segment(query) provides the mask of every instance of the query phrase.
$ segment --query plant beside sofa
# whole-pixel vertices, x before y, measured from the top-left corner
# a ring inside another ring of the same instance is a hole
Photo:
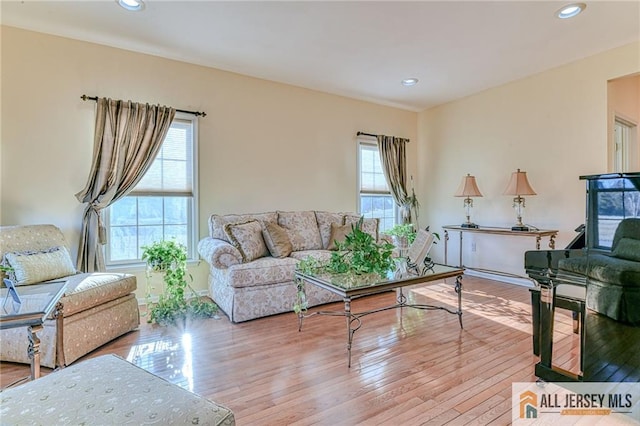
[[[217,305],[211,301],[201,299],[188,283],[187,278],[192,279],[187,270],[187,249],[181,244],[172,240],[162,240],[147,246],[143,246],[142,259],[147,262],[147,303],[149,316],[148,322],[163,325],[170,325],[186,321],[187,318],[206,318],[213,317],[218,311]],[[159,295],[157,302],[151,302],[151,290],[150,279],[153,272],[163,273],[163,279],[165,286],[164,292]],[[192,298],[187,298],[187,288],[191,293]]]

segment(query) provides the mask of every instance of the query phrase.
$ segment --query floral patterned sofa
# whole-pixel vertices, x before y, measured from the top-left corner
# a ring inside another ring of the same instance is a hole
[[[322,261],[329,259],[335,240],[341,240],[361,217],[353,213],[334,213],[322,211],[298,211],[292,212],[277,211],[253,214],[211,215],[209,219],[209,235],[199,242],[198,250],[203,259],[210,264],[209,285],[210,295],[232,322],[240,322],[275,314],[291,311],[296,299],[296,286],[294,282],[295,267],[298,261],[310,256]],[[313,286],[308,286],[306,292],[309,307],[340,300],[337,295]],[[378,219],[364,219],[363,230],[378,240]]]
[[[134,293],[137,285],[135,276],[121,273],[77,273],[70,257],[65,238],[60,229],[53,225],[25,225],[21,226],[0,226],[0,256],[3,265],[15,269],[9,276],[16,282],[19,293],[20,286],[62,279],[67,282],[67,287],[54,312],[44,323],[43,328],[38,334],[40,341],[41,365],[52,368],[67,365],[93,350],[139,326],[139,316],[138,303]],[[25,327],[0,330],[0,360],[14,362],[29,363],[27,333]]]

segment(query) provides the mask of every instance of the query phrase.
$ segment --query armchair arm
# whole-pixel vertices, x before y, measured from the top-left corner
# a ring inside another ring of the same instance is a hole
[[[240,252],[231,244],[223,240],[209,237],[204,237],[198,244],[198,251],[202,258],[213,267],[220,269],[226,269],[231,266],[237,264],[242,263],[242,257]]]

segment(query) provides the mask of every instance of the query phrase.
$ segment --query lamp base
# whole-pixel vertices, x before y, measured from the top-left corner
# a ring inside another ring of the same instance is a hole
[[[478,225],[473,223],[464,223],[460,226],[463,228],[478,228]]]
[[[514,231],[529,231],[530,229],[530,228],[526,226],[522,226],[516,225],[517,226],[512,226],[511,230]]]

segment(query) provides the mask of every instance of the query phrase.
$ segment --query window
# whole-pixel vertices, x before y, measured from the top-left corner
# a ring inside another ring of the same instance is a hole
[[[588,180],[589,219],[587,233],[590,247],[598,249],[607,250],[611,249],[615,230],[622,219],[629,217],[640,217],[640,178],[636,176],[622,177],[618,178],[617,175],[604,175],[605,177]]]
[[[387,184],[382,168],[379,151],[377,145],[372,143],[360,142],[359,147],[359,213],[365,217],[370,218],[380,218],[380,232],[392,227],[397,222],[397,209],[394,201]]]
[[[197,118],[186,114],[176,114],[163,143],[160,151],[148,171],[131,193],[119,200],[107,209],[106,219],[108,232],[108,239],[106,249],[106,263],[111,266],[141,262],[141,247],[160,240],[174,239],[187,247],[189,259],[194,259],[196,255],[195,245],[197,233],[196,206],[196,168],[194,159],[197,146]]]
[[[614,172],[627,172],[629,165],[629,139],[630,127],[624,122],[622,120],[616,119],[614,125],[614,145],[615,149]]]

